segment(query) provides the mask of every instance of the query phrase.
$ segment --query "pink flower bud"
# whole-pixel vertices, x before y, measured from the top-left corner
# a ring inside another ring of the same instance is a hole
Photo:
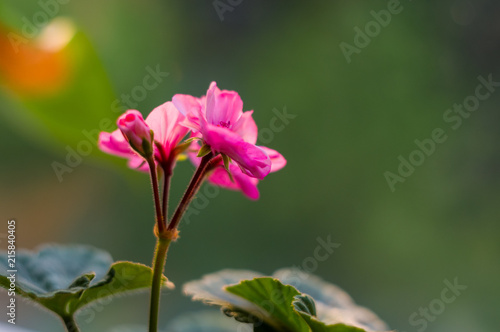
[[[153,154],[153,135],[151,130],[144,120],[141,113],[135,110],[129,110],[119,117],[117,123],[118,127],[132,148],[134,150],[142,156],[149,159]]]

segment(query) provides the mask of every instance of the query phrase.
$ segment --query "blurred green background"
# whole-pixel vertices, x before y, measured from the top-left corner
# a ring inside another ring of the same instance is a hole
[[[149,68],[166,73],[157,86],[133,101],[144,115],[179,92],[202,96],[213,79],[221,88],[239,91],[246,111],[252,109],[259,129],[270,128],[276,110],[297,116],[280,130],[260,142],[283,153],[289,165],[260,183],[261,199],[252,203],[241,194],[223,190],[195,215],[191,213],[190,222],[181,224],[181,238],[170,250],[165,273],[178,287],[162,296],[161,327],[177,315],[205,308],[182,295],[181,284],[222,268],[241,268],[270,273],[281,267],[302,266],[318,245],[318,237],[341,244],[326,261],[318,263],[314,273],[344,288],[358,303],[372,309],[394,329],[407,332],[418,331],[421,326],[410,325],[409,316],[441,296],[445,278],[469,287],[426,327],[425,331],[498,331],[498,305],[500,265],[499,222],[500,181],[499,122],[500,91],[492,93],[455,131],[443,118],[445,111],[474,93],[480,75],[500,82],[499,3],[492,1],[401,1],[401,13],[392,15],[390,23],[372,36],[370,43],[347,61],[339,46],[343,42],[354,45],[355,27],[362,29],[374,18],[370,12],[388,8],[388,1],[326,1],[322,2],[276,1],[219,1],[230,9],[219,14],[212,1],[165,2],[161,1],[3,1],[0,7],[4,38],[12,28],[21,35],[28,22],[44,27],[42,11],[50,18],[65,16],[80,30],[62,54],[62,81],[49,92],[37,91],[38,81],[28,90],[17,87],[12,77],[23,70],[21,55],[13,56],[4,42],[0,64],[2,86],[0,113],[0,205],[6,233],[8,217],[17,219],[18,246],[31,249],[45,242],[87,243],[109,251],[116,260],[130,260],[150,264],[154,245],[152,199],[147,175],[128,170],[124,160],[103,155],[95,146],[81,145],[93,151],[59,180],[54,171],[53,162],[65,163],[68,151],[88,139],[81,131],[97,131],[103,118],[115,121],[119,113],[113,110],[113,100],[140,90]],[[83,331],[108,331],[115,323],[147,323],[148,294],[135,294],[101,306],[94,319],[88,316],[78,319]],[[443,128],[448,138],[402,183],[397,183],[393,193],[384,176],[385,171],[397,173],[399,154],[406,158],[417,148],[414,141],[429,138],[435,128]],[[53,316],[24,303],[18,311],[18,325],[40,331],[63,331],[59,322]],[[181,195],[194,168],[185,161],[178,164],[172,186],[172,206]],[[33,79],[29,70],[21,78]],[[35,44],[35,38],[25,38],[28,44]],[[6,294],[1,292],[0,301],[6,303]],[[205,186],[201,193],[214,192]],[[50,68],[48,76],[58,72]]]

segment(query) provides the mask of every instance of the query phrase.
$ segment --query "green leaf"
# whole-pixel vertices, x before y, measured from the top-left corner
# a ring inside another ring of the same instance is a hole
[[[183,291],[188,295],[192,296],[192,300],[198,300],[210,304],[218,305],[222,307],[230,306],[245,309],[249,309],[254,307],[253,304],[239,297],[229,293],[224,288],[225,286],[239,283],[241,280],[250,279],[262,276],[262,275],[256,272],[247,270],[239,270],[225,269],[218,272],[206,275],[201,280],[197,280],[186,283],[183,287]]]
[[[334,326],[339,330],[344,323],[347,328],[355,327],[359,329],[354,331],[385,331],[389,330],[386,324],[375,314],[369,310],[356,304],[349,294],[337,286],[327,282],[316,276],[310,274],[298,269],[282,269],[275,272],[272,276],[287,284],[292,285],[303,294],[306,294],[314,300],[317,311],[317,318],[313,317],[308,319],[301,313],[302,317],[310,323],[313,324],[318,321],[325,322],[327,327]],[[295,300],[295,308],[299,309]],[[300,311],[308,313],[305,309]],[[317,331],[324,331],[320,329]]]
[[[283,269],[274,273],[272,277],[264,277],[257,272],[249,271],[225,270],[205,276],[200,280],[187,283],[184,287],[184,291],[194,299],[221,306],[224,314],[240,322],[254,324],[254,331],[266,332],[271,331],[354,332],[377,331],[388,331],[387,325],[371,311],[355,304],[351,297],[339,287],[326,282],[315,276],[296,269]]]
[[[366,332],[366,330],[355,327],[342,324],[327,325],[319,320],[316,316],[316,307],[314,301],[310,296],[303,294],[295,297],[292,303],[295,311],[299,313],[309,326],[312,332]]]
[[[200,137],[193,136],[195,137],[191,137],[182,142],[181,145],[186,144],[190,144],[195,141],[202,140],[202,138]]]
[[[308,326],[292,307],[292,302],[295,296],[301,295],[294,287],[282,284],[279,280],[269,277],[262,277],[251,280],[245,280],[236,285],[225,287],[226,291],[243,298],[259,307],[264,314],[262,318],[265,322],[280,331],[288,331],[309,332]]]
[[[222,308],[221,309],[222,313],[228,317],[233,318],[238,322],[254,324],[258,319],[258,318],[251,315],[247,312],[245,310],[241,310],[237,308],[228,307],[224,307]]]
[[[303,295],[298,295],[294,297],[294,301],[292,303],[296,311],[304,312],[312,316],[316,316],[316,307],[314,301],[310,296],[306,294],[301,294]]]
[[[128,292],[135,291],[146,290],[150,288],[153,272],[151,268],[142,264],[125,261],[120,261],[113,264],[105,279],[91,287],[90,287],[83,293],[81,298],[76,302],[72,308],[74,312],[80,309],[85,310],[85,306],[90,303],[101,298],[112,296]],[[172,289],[175,286],[163,276],[163,287]]]
[[[230,157],[225,154],[221,154],[223,160],[224,166],[224,167],[229,174],[229,166],[231,159]]]
[[[232,318],[238,322],[243,323],[250,324],[254,327],[254,331],[280,331],[265,323],[262,318],[262,315],[255,316],[254,314],[242,309],[237,308],[233,307],[222,307],[222,311],[225,316]]]
[[[191,147],[192,150],[195,150],[195,147],[199,147],[199,145],[197,144],[191,144],[195,141],[198,141],[203,139],[200,137],[191,137],[176,146],[173,151],[173,156],[176,156],[177,160],[180,161],[187,159],[187,157],[184,153],[187,149]]]
[[[205,144],[203,144],[198,153],[197,157],[203,157],[209,153],[211,152],[211,147],[209,145]]]
[[[224,154],[221,154],[223,161],[224,167],[231,181],[234,182],[234,180],[229,168],[230,162],[231,162],[231,158],[228,156]]]
[[[263,277],[257,273],[252,271],[225,270],[207,275],[200,280],[187,283],[184,287],[184,291],[195,299],[213,304],[220,305],[224,314],[242,323],[250,323],[255,325],[255,331],[289,331],[310,332],[309,326],[299,313],[295,311],[292,303],[298,296],[303,302],[309,299],[291,286],[283,285],[279,280],[269,277]],[[306,306],[311,307],[311,302]]]
[[[127,262],[119,262],[113,263],[111,257],[107,252],[87,246],[74,245],[70,246],[54,246],[41,247],[37,252],[19,251],[16,256],[15,293],[39,304],[62,317],[71,316],[79,310],[99,299],[133,291],[149,288],[152,277],[152,269],[142,264]],[[11,283],[9,279],[11,275],[6,254],[1,254],[0,259],[0,286],[9,290]],[[164,276],[164,286],[173,287]]]

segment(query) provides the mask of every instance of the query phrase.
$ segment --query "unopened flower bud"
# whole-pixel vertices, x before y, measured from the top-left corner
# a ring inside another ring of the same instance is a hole
[[[145,122],[141,113],[135,110],[129,110],[119,117],[117,123],[118,127],[133,149],[142,156],[147,159],[153,155],[153,143],[154,135],[151,129]]]

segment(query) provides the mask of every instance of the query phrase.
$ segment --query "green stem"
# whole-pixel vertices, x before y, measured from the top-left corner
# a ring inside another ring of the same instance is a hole
[[[212,151],[202,158],[200,164],[197,169],[190,182],[187,189],[182,198],[167,228],[168,231],[175,231],[177,227],[180,222],[183,215],[190,203],[196,193],[201,186],[204,178],[206,174],[207,167],[213,157]]]
[[[74,319],[75,318],[71,315],[72,316],[66,316],[62,317],[62,319],[68,332],[79,332],[80,330]]]
[[[151,158],[147,161],[149,166],[153,192],[154,201],[155,205],[156,217],[158,233],[161,234],[164,232],[166,226],[163,218],[161,204],[159,195],[159,191],[158,180],[156,169],[156,165],[153,158]]]
[[[162,166],[164,173],[163,194],[163,201],[162,208],[163,217],[165,221],[165,225],[167,224],[168,216],[168,201],[170,185],[170,181],[172,174],[172,172],[171,167],[172,169],[171,163],[166,163],[166,165]]]
[[[153,261],[153,275],[151,287],[150,317],[149,322],[149,332],[157,332],[160,299],[163,271],[166,258],[166,254],[171,240],[161,236],[165,233],[166,224],[162,212],[162,207],[159,195],[158,180],[156,169],[156,165],[153,158],[149,158],[148,162],[151,178],[154,199],[156,215],[157,234],[158,238]],[[168,195],[168,186],[164,190],[164,195]],[[164,174],[165,179],[170,178],[170,174]]]
[[[162,229],[158,228],[158,236],[153,263],[153,276],[151,290],[149,328],[149,332],[157,332],[160,300],[163,272],[168,249],[172,240],[175,240],[176,229],[183,215],[189,204],[203,182],[207,168],[214,154],[210,153],[202,158],[201,162],[189,184],[187,189],[182,198],[173,216],[171,221],[166,229]],[[153,189],[155,193],[155,203],[157,210],[157,214],[162,212],[160,206],[160,212],[158,212],[159,202],[157,198],[157,191],[154,185],[155,179],[153,170],[151,170],[151,174],[153,185]],[[168,192],[169,180],[171,174],[165,173],[164,201]],[[164,202],[163,207],[166,214],[166,203]]]
[[[150,309],[149,328],[149,332],[156,332],[158,325],[159,310],[160,300],[162,281],[163,272],[166,259],[167,252],[172,239],[165,239],[159,238],[156,245],[155,254],[153,262],[153,276],[151,290]]]

